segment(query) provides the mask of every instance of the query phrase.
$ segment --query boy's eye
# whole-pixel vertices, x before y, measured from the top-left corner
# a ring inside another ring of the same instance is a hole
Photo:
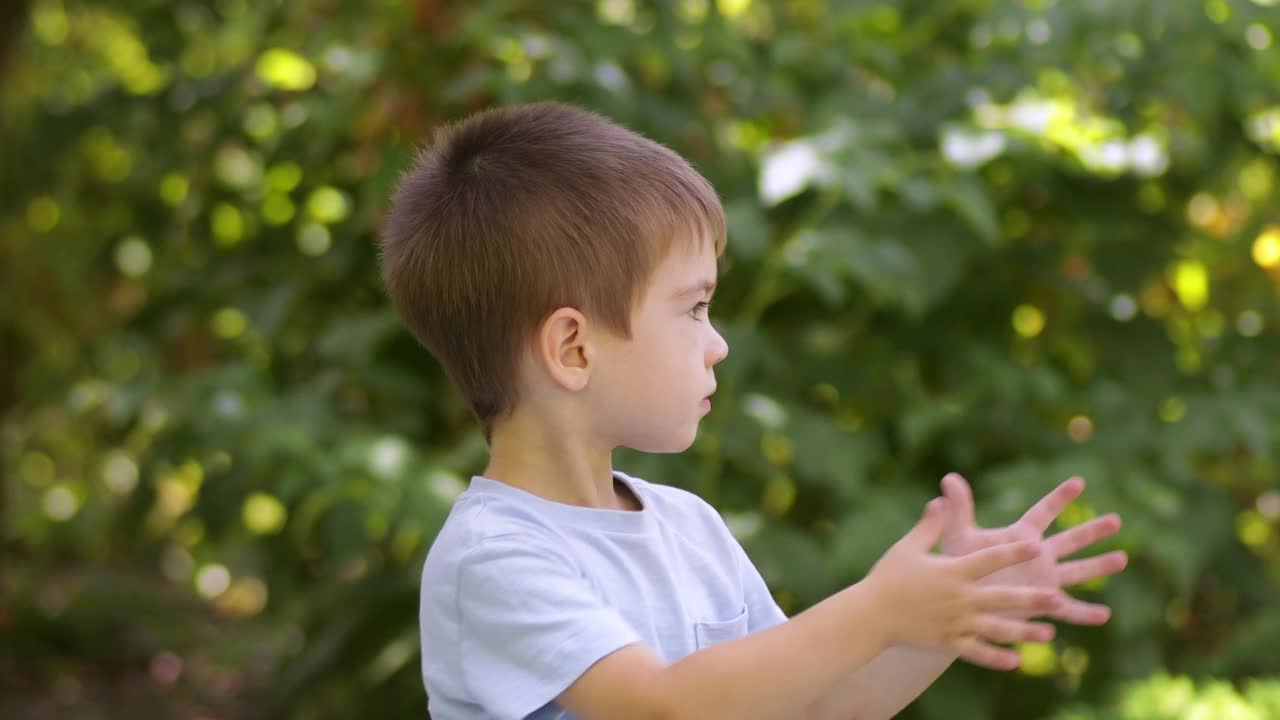
[[[704,314],[710,308],[710,301],[702,301],[697,303],[691,311],[692,316],[695,318],[701,318],[700,312]]]

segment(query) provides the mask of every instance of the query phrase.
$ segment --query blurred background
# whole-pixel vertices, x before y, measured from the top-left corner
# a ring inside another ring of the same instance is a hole
[[[958,470],[974,484],[981,523],[1007,524],[1041,494],[1074,473],[1089,483],[1060,526],[1117,510],[1126,526],[1106,547],[1130,552],[1130,570],[1077,591],[1115,609],[1105,628],[1063,627],[1053,643],[1024,646],[1025,667],[1006,675],[957,664],[901,718],[1280,719],[1280,369],[1277,292],[1280,275],[1280,8],[1275,0],[664,0],[390,0],[360,3],[337,0],[8,0],[0,10],[0,716],[7,718],[425,718],[417,632],[418,577],[425,553],[456,495],[487,459],[478,427],[436,364],[398,323],[380,284],[373,241],[393,183],[436,125],[489,106],[556,97],[600,112],[681,152],[719,188],[731,226],[713,318],[731,343],[715,405],[691,451],[673,457],[618,453],[620,470],[696,492],[720,509],[790,615],[857,581],[914,520],[946,471]]]

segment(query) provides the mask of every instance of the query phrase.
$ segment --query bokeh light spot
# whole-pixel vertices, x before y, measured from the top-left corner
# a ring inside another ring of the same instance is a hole
[[[296,210],[292,201],[285,193],[271,192],[264,197],[261,212],[263,218],[269,225],[280,226],[288,223],[295,216]]]
[[[299,228],[296,240],[299,250],[305,254],[314,257],[322,255],[331,247],[331,236],[327,227],[318,223],[310,222],[304,224]]]
[[[797,488],[791,478],[785,475],[775,475],[767,482],[761,502],[762,508],[765,512],[775,516],[784,515],[793,506],[797,496]]]
[[[1131,320],[1136,316],[1138,308],[1137,304],[1133,297],[1127,294],[1121,294],[1116,295],[1112,298],[1109,304],[1109,311],[1112,317],[1118,321],[1123,322],[1127,322]]]
[[[1236,329],[1242,336],[1249,337],[1255,337],[1260,334],[1263,328],[1263,320],[1261,314],[1254,310],[1250,309],[1241,312],[1237,317],[1236,322]]]
[[[217,597],[227,590],[230,583],[230,574],[227,568],[221,564],[214,563],[203,566],[197,573],[195,582],[197,590],[202,596],[212,599]]]
[[[80,507],[80,502],[76,495],[66,486],[59,484],[48,489],[43,495],[42,506],[45,513],[50,519],[59,522],[67,521],[77,513]]]
[[[270,189],[284,193],[292,191],[300,183],[302,176],[302,171],[299,165],[293,162],[280,162],[272,165],[268,170],[266,176],[266,183]]]
[[[284,527],[287,517],[287,511],[284,505],[276,498],[270,494],[258,492],[249,496],[244,503],[242,510],[242,519],[247,528],[253,533],[259,535],[274,534]]]
[[[169,651],[163,651],[155,654],[150,661],[149,670],[152,677],[162,685],[171,685],[175,683],[181,674],[183,665],[181,658]]]
[[[36,35],[40,41],[48,45],[55,46],[62,45],[65,41],[69,27],[68,17],[65,10],[60,2],[40,2],[32,10],[32,25]]]
[[[131,277],[140,277],[146,274],[152,266],[152,253],[150,247],[138,235],[131,235],[120,242],[116,249],[114,258],[119,271]]]
[[[118,449],[107,452],[102,465],[102,475],[104,483],[113,492],[119,495],[129,494],[135,487],[139,477],[139,468],[130,455],[124,451]]]
[[[321,186],[311,192],[307,201],[307,210],[311,217],[322,223],[331,224],[341,220],[348,214],[349,206],[346,196],[340,191],[330,186]]]
[[[28,226],[37,233],[44,233],[53,229],[59,222],[61,213],[58,203],[49,196],[41,195],[29,202],[26,211],[26,219]]]
[[[1016,333],[1025,338],[1034,338],[1042,332],[1045,325],[1045,317],[1040,309],[1032,305],[1025,304],[1019,306],[1013,311],[1012,324]]]
[[[1273,521],[1280,519],[1280,491],[1276,491],[1272,490],[1259,495],[1255,503],[1258,511],[1263,517]]]
[[[1075,442],[1080,443],[1084,442],[1090,438],[1093,432],[1093,423],[1089,417],[1082,415],[1077,415],[1070,419],[1067,426],[1067,432],[1070,438]]]
[[[720,13],[724,16],[731,19],[742,15],[750,8],[751,0],[716,0],[716,6]]]
[[[224,202],[217,204],[214,208],[210,219],[212,232],[216,241],[219,246],[228,247],[236,245],[242,240],[244,233],[244,221],[239,209],[232,205]]]
[[[268,599],[268,590],[266,584],[260,579],[256,577],[245,577],[235,581],[223,595],[216,602],[217,609],[224,614],[241,617],[249,617],[260,613],[266,606]]]
[[[258,140],[264,140],[269,138],[277,132],[279,125],[278,116],[273,106],[267,103],[255,103],[245,113],[242,124],[246,133]]]
[[[243,189],[251,187],[259,183],[262,178],[262,169],[258,160],[246,149],[236,144],[227,144],[219,148],[215,157],[215,171],[219,179],[224,183],[234,188]]]
[[[1206,0],[1205,5],[1205,12],[1209,19],[1218,24],[1225,23],[1231,16],[1231,10],[1227,0]]]
[[[1207,270],[1201,262],[1194,260],[1184,260],[1175,265],[1171,273],[1171,283],[1182,305],[1187,309],[1193,311],[1202,309],[1208,301],[1209,295],[1209,279]]]
[[[766,431],[762,434],[761,443],[761,451],[766,460],[775,465],[788,465],[794,458],[794,448],[789,438],[784,434],[773,431]]]
[[[1046,676],[1052,674],[1057,666],[1057,656],[1051,643],[1021,643],[1016,646],[1021,658],[1019,668],[1022,673],[1033,676]]]
[[[159,187],[159,195],[163,202],[171,206],[177,206],[185,200],[189,191],[189,182],[184,173],[172,171],[162,177]]]
[[[1271,164],[1263,158],[1255,158],[1244,166],[1239,173],[1238,182],[1241,191],[1251,200],[1261,200],[1271,193],[1274,182],[1274,172]]]
[[[314,66],[307,59],[292,51],[280,48],[272,48],[263,53],[258,60],[255,70],[260,79],[268,85],[284,90],[299,91],[309,89],[316,82],[316,72]]]
[[[1280,227],[1269,227],[1256,238],[1252,246],[1252,258],[1260,266],[1267,269],[1273,269],[1280,265]]]
[[[1194,195],[1188,203],[1187,210],[1188,218],[1195,224],[1201,227],[1205,227],[1211,224],[1217,216],[1219,211],[1219,204],[1214,197],[1206,193],[1201,192]]]
[[[391,478],[401,471],[409,455],[409,450],[407,445],[402,439],[394,437],[387,437],[379,440],[370,448],[368,460],[370,469],[372,473],[385,479]]]
[[[1185,417],[1187,410],[1186,402],[1180,397],[1174,396],[1166,399],[1160,406],[1157,413],[1159,418],[1164,422],[1169,423],[1175,423],[1181,420]]]
[[[603,24],[625,26],[631,25],[636,19],[636,9],[634,0],[597,0],[596,7],[597,16]]]
[[[1268,49],[1272,43],[1272,35],[1270,30],[1266,26],[1259,23],[1252,23],[1245,29],[1245,39],[1249,46],[1255,50],[1262,51]]]
[[[213,316],[212,325],[213,332],[219,337],[225,339],[233,339],[240,336],[245,330],[247,326],[247,320],[242,311],[232,307],[227,307],[218,310]]]
[[[1246,545],[1252,548],[1258,548],[1266,544],[1272,536],[1272,529],[1262,514],[1253,509],[1248,509],[1238,514],[1236,518],[1236,532],[1239,539]]]

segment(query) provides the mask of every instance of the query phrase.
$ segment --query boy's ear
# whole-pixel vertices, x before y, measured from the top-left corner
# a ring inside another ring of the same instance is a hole
[[[539,333],[537,348],[539,359],[554,381],[569,391],[580,391],[586,387],[589,380],[591,352],[587,341],[589,328],[587,319],[579,310],[569,307],[562,307],[555,311],[544,320]]]

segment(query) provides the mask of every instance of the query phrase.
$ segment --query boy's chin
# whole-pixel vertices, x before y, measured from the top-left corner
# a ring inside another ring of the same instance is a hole
[[[642,439],[638,437],[635,441],[620,443],[626,447],[641,452],[656,454],[668,454],[684,452],[692,446],[697,432],[697,426],[695,425],[682,434],[662,436],[651,435]]]

